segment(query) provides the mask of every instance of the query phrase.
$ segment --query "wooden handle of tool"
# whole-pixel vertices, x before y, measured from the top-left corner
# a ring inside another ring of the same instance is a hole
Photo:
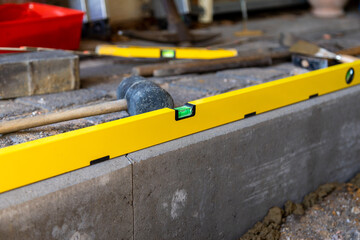
[[[353,62],[359,60],[359,58],[353,56],[347,55],[342,55],[341,53],[340,57],[341,56],[340,62],[344,63],[348,63]]]
[[[336,52],[337,54],[342,55],[342,54],[349,55],[360,55],[360,46],[356,46],[356,47],[347,48]]]
[[[114,112],[125,110],[127,109],[127,103],[125,99],[120,99],[122,100],[118,100],[80,108],[42,115],[21,119],[0,122],[0,134],[8,133],[18,131],[24,129],[36,127],[54,123],[86,117],[104,114]]]
[[[288,50],[284,49],[276,52],[270,53],[258,54],[250,56],[242,56],[227,58],[215,59],[207,60],[185,61],[187,62],[179,61],[175,61],[168,64],[154,64],[139,66],[132,69],[133,73],[137,75],[146,76],[154,75],[155,76],[166,76],[183,74],[188,73],[195,73],[217,71],[225,69],[238,68],[243,67],[266,66],[271,65],[273,61],[280,62],[289,59],[291,55]]]

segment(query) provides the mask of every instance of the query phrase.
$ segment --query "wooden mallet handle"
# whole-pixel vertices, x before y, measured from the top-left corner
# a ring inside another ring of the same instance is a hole
[[[125,99],[121,99],[115,101],[103,103],[95,105],[59,112],[42,115],[38,115],[33,117],[8,121],[0,122],[0,134],[4,134],[21,130],[45,125],[70,120],[109,113],[121,111],[127,109],[127,103]]]

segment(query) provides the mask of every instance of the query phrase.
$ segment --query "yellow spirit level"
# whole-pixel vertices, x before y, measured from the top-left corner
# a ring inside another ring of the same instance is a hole
[[[181,59],[212,59],[233,57],[237,56],[237,50],[233,49],[217,49],[195,48],[186,48],[164,47],[145,47],[131,46],[121,47],[113,45],[99,45],[96,49],[96,53],[99,55],[105,55],[121,57],[130,58],[158,58]]]
[[[6,191],[74,170],[158,144],[222,125],[298,102],[356,85],[360,83],[360,75],[356,69],[360,69],[360,60],[352,63],[343,64],[312,72],[266,83],[210,97],[190,102],[182,107],[174,109],[163,109],[69,132],[37,140],[0,149],[0,192]],[[118,136],[127,136],[122,138]]]

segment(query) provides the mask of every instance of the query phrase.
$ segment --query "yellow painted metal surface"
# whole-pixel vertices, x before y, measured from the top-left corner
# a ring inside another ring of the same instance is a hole
[[[322,95],[359,84],[360,80],[360,61],[352,63],[338,65],[333,67],[287,78],[250,87],[190,102],[197,107],[195,116],[177,121],[175,119],[175,111],[171,109],[163,109],[98,125],[21,144],[0,149],[0,192],[6,191],[87,166],[93,160],[108,156],[112,158],[208,129],[242,119],[247,115],[254,112],[258,114],[308,99],[315,94]],[[346,73],[352,67],[355,71],[355,77],[351,83],[347,84],[345,80]]]
[[[162,55],[162,51],[173,50],[174,52],[174,57],[169,57],[167,58],[186,59],[209,59],[224,58],[233,57],[237,56],[237,51],[234,49],[217,49],[195,48],[186,48],[164,47],[140,47],[134,46],[122,47],[111,45],[99,45],[96,50],[97,54],[102,55],[106,55],[122,57],[131,58],[166,58],[166,55]]]

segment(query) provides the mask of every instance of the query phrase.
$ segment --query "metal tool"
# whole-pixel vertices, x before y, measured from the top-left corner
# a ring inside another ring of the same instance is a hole
[[[180,17],[175,4],[173,0],[162,0],[162,4],[166,10],[167,15],[168,31],[139,31],[131,30],[119,31],[119,35],[124,35],[130,37],[159,42],[168,43],[172,43],[186,45],[190,45],[191,43],[204,41],[209,40],[216,37],[220,35],[219,33],[198,33],[190,32],[186,26],[182,21]]]
[[[301,40],[299,40],[299,41],[292,45],[290,49],[290,52],[295,53],[307,55],[322,58],[332,59],[345,63],[352,62],[360,59],[349,55],[339,54],[334,53],[329,51],[314,44]]]
[[[82,34],[89,37],[94,37],[102,39],[106,39],[110,37],[111,33],[109,24],[108,1],[106,0],[72,0],[68,1],[71,8],[83,11],[85,14],[83,21],[83,29]]]
[[[329,64],[327,59],[311,57],[295,54],[293,55],[292,56],[292,63],[296,66],[307,69],[311,71],[321,69],[326,68],[330,65]]]
[[[235,36],[243,37],[246,36],[246,37],[251,36],[262,36],[263,34],[263,32],[259,30],[249,30],[247,27],[248,18],[246,1],[244,0],[240,0],[241,5],[242,15],[243,21],[242,19],[243,28],[241,31],[235,32]]]

